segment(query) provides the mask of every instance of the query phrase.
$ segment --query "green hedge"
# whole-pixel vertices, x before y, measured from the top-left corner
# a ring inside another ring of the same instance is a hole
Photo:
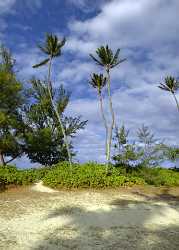
[[[20,185],[28,185],[33,183],[39,180],[43,180],[44,184],[53,188],[114,188],[122,186],[143,185],[145,184],[159,186],[179,186],[179,172],[172,170],[165,169],[159,168],[151,168],[141,167],[131,168],[130,171],[121,166],[116,167],[111,165],[110,169],[106,172],[106,166],[102,164],[99,164],[91,162],[84,164],[73,164],[72,169],[70,169],[68,162],[63,162],[48,168],[47,167],[36,169],[20,170],[13,166],[6,166],[4,167],[0,166],[0,190],[4,190],[5,187],[11,184]]]
[[[158,167],[159,168],[142,167],[138,167],[140,168],[135,168],[130,175],[132,176],[136,176],[142,178],[146,183],[150,185],[161,186],[179,186],[179,172],[169,169],[165,169]]]
[[[128,186],[145,184],[142,178],[135,177],[130,177],[122,175],[121,174],[119,169],[113,167],[112,166],[107,174],[106,170],[106,166],[94,163],[88,163],[79,165],[74,164],[71,171],[68,163],[62,163],[64,164],[59,164],[55,166],[52,170],[47,173],[43,179],[44,184],[54,188],[102,188],[111,187]]]
[[[16,166],[11,166],[7,165],[9,166],[0,166],[0,187],[6,186],[11,184],[20,185],[28,185],[35,182],[36,181],[42,179],[44,176],[49,170],[50,169],[41,168],[43,169],[36,169],[20,170],[15,167]]]

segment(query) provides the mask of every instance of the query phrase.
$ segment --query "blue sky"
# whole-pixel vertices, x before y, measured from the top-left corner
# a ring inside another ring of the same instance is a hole
[[[165,139],[167,143],[175,144],[179,143],[179,117],[172,97],[158,89],[157,85],[168,75],[178,76],[179,66],[179,25],[178,18],[179,0],[173,0],[100,0],[96,1],[84,0],[0,0],[0,41],[6,44],[12,51],[16,59],[19,77],[26,83],[31,76],[36,75],[43,77],[46,71],[45,67],[40,71],[32,70],[32,65],[40,60],[41,56],[35,44],[42,42],[45,32],[53,32],[61,37],[66,36],[67,42],[62,56],[57,63],[53,79],[56,86],[62,83],[68,90],[72,92],[71,101],[66,114],[75,115],[80,115],[89,121],[86,129],[80,132],[74,141],[75,148],[78,152],[77,159],[81,161],[92,160],[104,161],[104,133],[95,92],[88,84],[88,80],[91,73],[100,71],[89,58],[89,53],[93,53],[99,45],[108,44],[114,49],[121,48],[121,58],[126,57],[127,61],[112,71],[112,85],[114,105],[119,126],[124,123],[130,130],[131,137],[135,138],[136,129],[144,123],[149,126],[158,138]],[[29,165],[27,158],[16,161],[18,166]]]

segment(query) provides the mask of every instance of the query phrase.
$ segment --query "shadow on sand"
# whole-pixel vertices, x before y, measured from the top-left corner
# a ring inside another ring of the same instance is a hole
[[[117,199],[106,205],[93,210],[87,208],[73,207],[68,206],[61,208],[52,210],[46,218],[46,220],[55,219],[59,220],[62,217],[69,218],[69,222],[63,227],[58,227],[52,231],[49,231],[45,238],[34,247],[33,250],[54,250],[58,249],[63,250],[134,250],[175,250],[179,249],[179,222],[175,224],[172,220],[162,224],[159,222],[150,225],[150,222],[153,218],[162,217],[164,221],[167,220],[167,214],[170,212],[178,213],[177,210],[168,205],[167,206],[158,204],[151,205],[149,201],[144,201],[121,199]],[[158,199],[162,197],[161,195]]]

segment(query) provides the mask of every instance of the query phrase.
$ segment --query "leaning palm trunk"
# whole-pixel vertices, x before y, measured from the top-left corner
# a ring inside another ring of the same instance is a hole
[[[108,164],[109,164],[111,156],[111,149],[112,139],[112,135],[115,124],[115,114],[113,108],[111,93],[110,82],[110,74],[108,68],[107,71],[107,83],[108,93],[109,103],[110,111],[112,118],[111,127],[110,125],[109,131],[108,146]]]
[[[106,131],[105,146],[105,152],[107,161],[109,161],[108,156],[108,129],[107,120],[104,113],[103,106],[103,99],[101,93],[98,93],[100,106],[101,113],[104,125]]]
[[[177,99],[174,93],[172,93],[173,96],[175,100],[177,107],[178,113],[179,111],[179,104]]]
[[[69,146],[68,140],[66,135],[65,131],[61,118],[59,114],[56,106],[52,96],[52,92],[51,75],[51,70],[52,62],[52,58],[50,58],[48,72],[48,90],[50,98],[51,103],[54,110],[60,126],[61,128],[64,139],[66,146],[68,156],[69,164],[70,162],[70,167],[72,167],[72,160],[70,151]]]

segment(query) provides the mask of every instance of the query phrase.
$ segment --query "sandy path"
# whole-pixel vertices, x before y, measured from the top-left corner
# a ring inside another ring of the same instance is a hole
[[[179,199],[173,199],[169,201],[161,199],[152,199],[148,196],[114,190],[108,191],[61,191],[53,193],[44,187],[42,183],[35,186],[36,193],[31,188],[17,192],[9,192],[0,194],[0,249],[5,250],[43,250],[47,249],[54,250],[58,249],[63,250],[71,249],[82,250],[117,250],[124,249],[128,250],[162,249],[175,250],[179,249]],[[40,187],[40,192],[36,191]]]

